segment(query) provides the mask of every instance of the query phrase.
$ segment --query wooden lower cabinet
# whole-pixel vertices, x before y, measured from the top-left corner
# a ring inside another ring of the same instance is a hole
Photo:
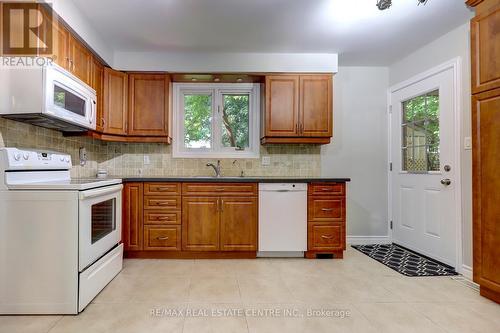
[[[343,223],[326,224],[316,223],[308,223],[308,250],[318,251],[345,250],[345,232]]]
[[[253,197],[238,198],[232,197],[221,197],[220,210],[220,250],[225,251],[257,251],[257,223],[258,219],[257,198]]]
[[[312,183],[308,185],[308,250],[306,253],[306,258],[315,258],[320,254],[332,255],[336,258],[343,258],[343,252],[346,248],[346,188],[345,183]]]
[[[480,285],[481,294],[500,303],[500,207],[498,203],[500,199],[500,177],[498,173],[498,167],[500,163],[500,89],[493,90],[474,95],[472,99],[473,157],[473,267],[474,281]]]
[[[207,197],[184,197],[182,211],[182,249],[189,251],[215,251],[219,250],[219,198]]]
[[[471,43],[472,119],[472,138],[473,142],[472,157],[473,244],[473,279],[480,287],[480,294],[500,304],[500,190],[500,176],[498,169],[500,162],[500,15],[500,0],[466,0],[467,5],[474,7],[476,16],[471,20]]]
[[[257,184],[249,184],[227,183],[223,184],[207,183],[143,182],[131,182],[124,185],[123,217],[123,240],[126,250],[125,257],[152,258],[255,258],[257,249],[257,229],[258,217]]]
[[[167,226],[145,225],[144,228],[144,250],[178,251],[181,250],[181,226]]]
[[[131,183],[133,182],[124,184],[123,195],[123,210],[122,233],[122,240],[124,244],[124,251],[139,251],[143,249],[143,183]]]
[[[132,182],[124,184],[123,197],[123,241],[125,245],[125,257],[148,258],[255,258],[258,247],[258,184],[246,183],[173,183],[150,182]],[[307,258],[315,258],[319,255],[332,255],[336,258],[342,258],[346,245],[346,214],[345,183],[313,183],[308,186],[308,220],[303,222],[308,224],[308,250],[305,254]]]

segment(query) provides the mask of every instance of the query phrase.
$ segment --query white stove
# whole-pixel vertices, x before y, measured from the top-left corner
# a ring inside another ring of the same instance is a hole
[[[76,179],[71,179],[65,180],[43,181],[26,182],[20,183],[12,182],[6,186],[11,190],[26,189],[51,190],[72,190],[81,191],[96,188],[108,186],[121,183],[121,179]]]
[[[70,179],[71,159],[69,155],[54,152],[0,148],[0,231],[0,301],[0,314],[78,314],[122,269],[123,247],[121,242],[122,185],[120,179]]]

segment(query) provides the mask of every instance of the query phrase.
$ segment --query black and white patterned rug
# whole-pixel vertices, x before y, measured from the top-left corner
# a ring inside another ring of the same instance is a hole
[[[413,277],[420,276],[439,276],[458,275],[452,267],[407,249],[396,244],[374,244],[370,245],[352,245],[352,247],[385,265],[404,275]]]

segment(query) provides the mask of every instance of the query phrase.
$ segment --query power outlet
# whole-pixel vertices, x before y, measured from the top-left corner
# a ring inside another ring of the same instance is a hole
[[[150,156],[148,155],[144,155],[144,159],[143,164],[146,165],[150,165]]]
[[[85,166],[87,161],[88,157],[86,149],[87,148],[81,147],[79,149],[79,156],[80,164],[81,166]]]
[[[263,167],[264,166],[268,166],[272,163],[271,162],[270,156],[263,156],[262,159],[261,163]]]

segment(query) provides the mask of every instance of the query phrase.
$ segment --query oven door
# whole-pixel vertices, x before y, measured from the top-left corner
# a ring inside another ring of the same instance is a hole
[[[113,247],[119,243],[121,239],[122,217],[122,191],[123,185],[116,185],[82,191],[79,196],[79,272],[83,270],[101,257]]]
[[[92,129],[96,128],[95,119],[96,121],[96,93],[93,89],[65,70],[57,66],[46,69],[45,86],[45,95],[46,107],[43,112],[51,116],[82,127]]]

